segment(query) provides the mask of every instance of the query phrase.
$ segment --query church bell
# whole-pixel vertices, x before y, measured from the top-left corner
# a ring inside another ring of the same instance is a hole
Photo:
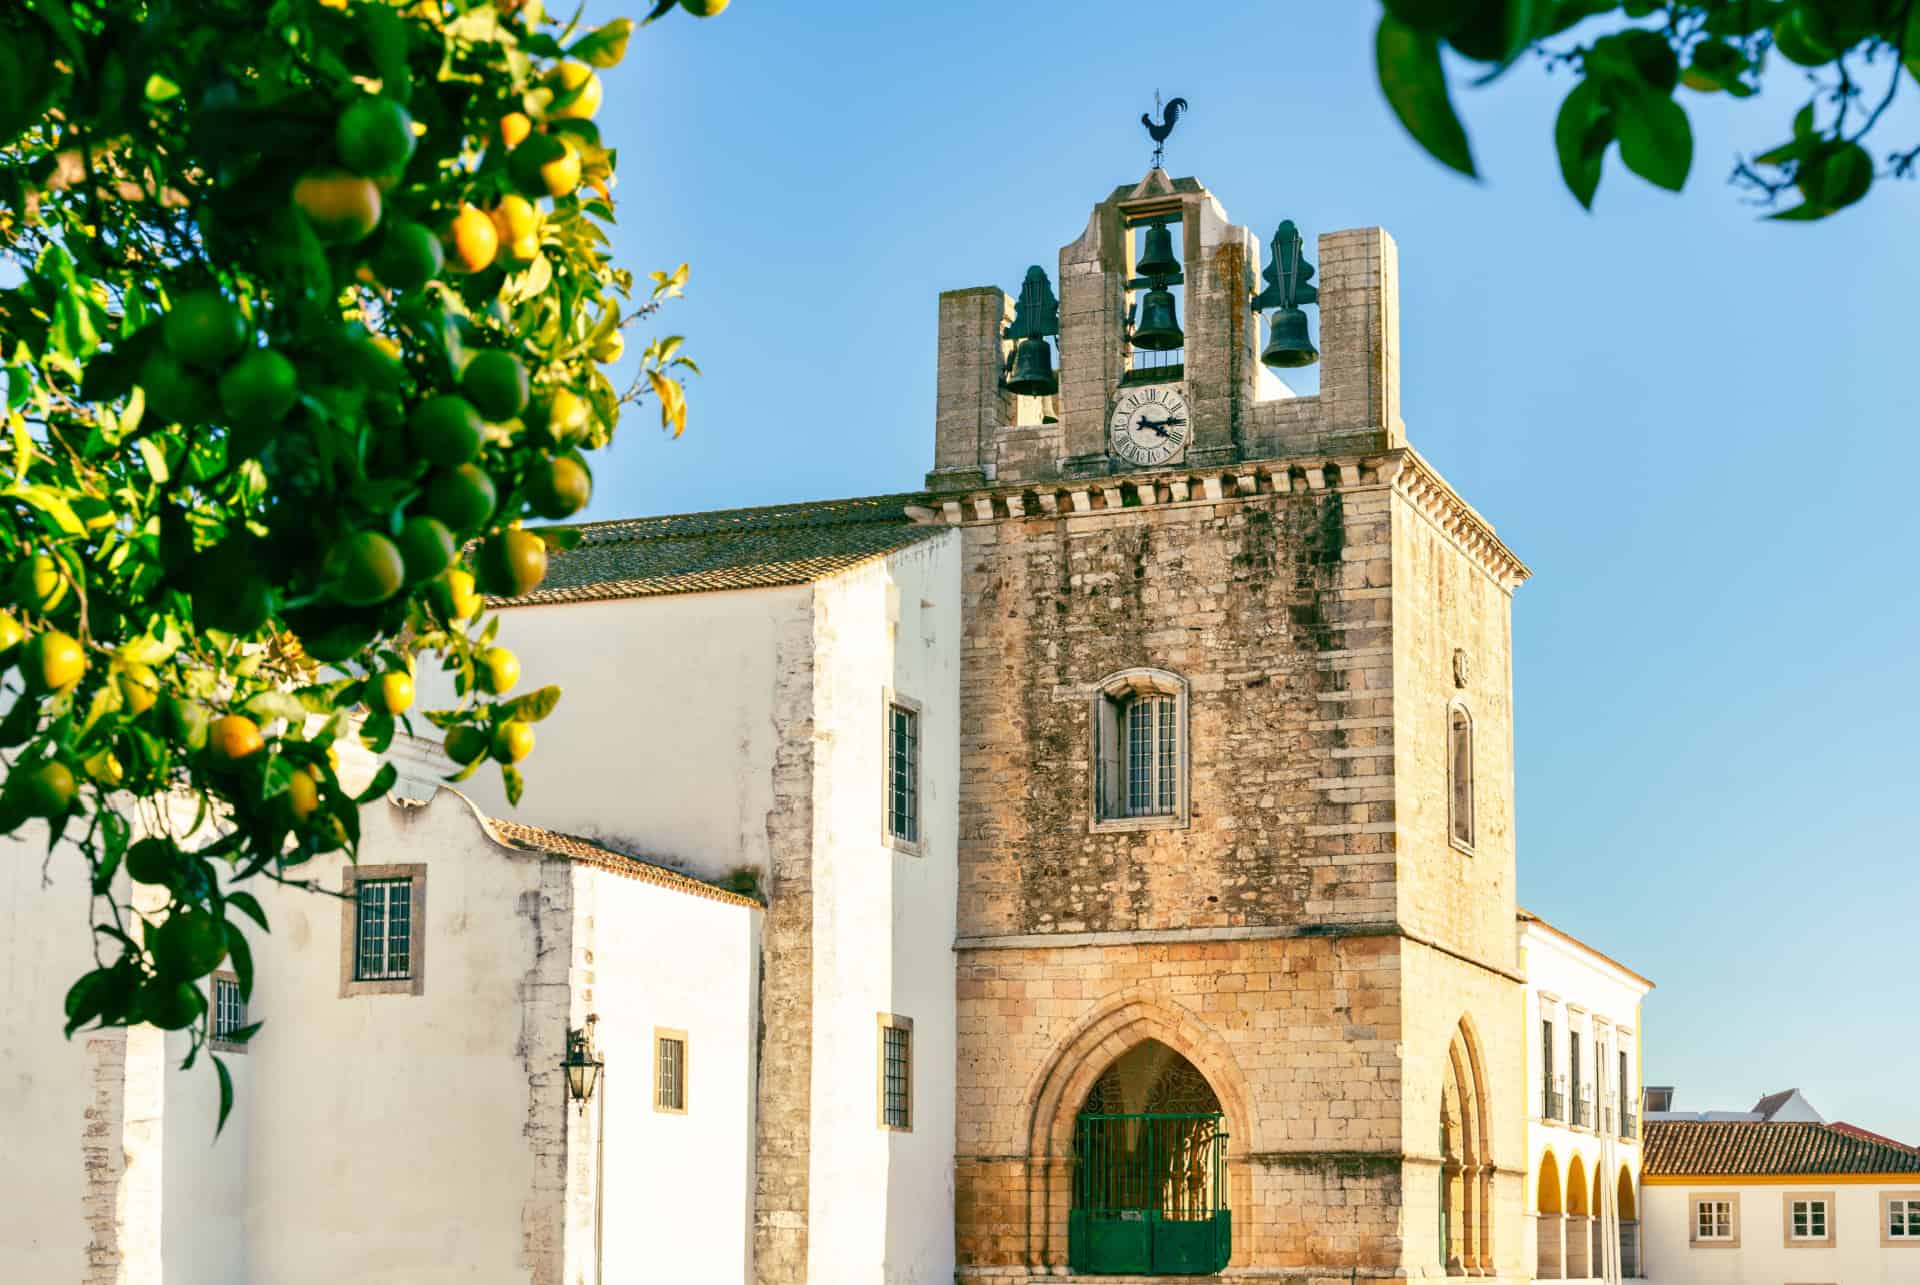
[[[1004,383],[1007,390],[1018,395],[1046,396],[1058,392],[1058,382],[1052,367],[1050,350],[1045,338],[1030,337],[1017,340],[1013,351],[1011,361]]]
[[[1156,287],[1146,293],[1140,306],[1140,320],[1131,332],[1131,342],[1135,348],[1160,351],[1181,348],[1184,344],[1184,337],[1177,320],[1174,297],[1166,288]]]
[[[1166,223],[1160,222],[1150,225],[1146,232],[1143,254],[1136,266],[1137,275],[1144,278],[1175,278],[1181,275],[1181,264],[1173,255],[1170,232]]]
[[[1262,362],[1270,368],[1297,368],[1311,365],[1317,361],[1319,354],[1310,337],[1306,314],[1297,306],[1277,310],[1271,315],[1269,324],[1270,334],[1268,342],[1261,355]]]

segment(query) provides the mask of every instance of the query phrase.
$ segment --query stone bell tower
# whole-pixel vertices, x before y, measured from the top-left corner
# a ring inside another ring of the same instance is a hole
[[[1441,1274],[1522,1280],[1524,1069],[1515,934],[1509,607],[1528,571],[1408,443],[1400,408],[1396,245],[1380,228],[1333,232],[1317,239],[1320,392],[1297,396],[1261,360],[1313,361],[1304,311],[1264,348],[1256,299],[1316,307],[1289,223],[1265,246],[1196,181],[1155,170],[1097,203],[1082,235],[1059,252],[1057,315],[1045,273],[1029,274],[1020,305],[993,286],[941,295],[933,502],[965,536],[958,935],[957,1255],[963,1282],[1183,1273],[1332,1282]]]

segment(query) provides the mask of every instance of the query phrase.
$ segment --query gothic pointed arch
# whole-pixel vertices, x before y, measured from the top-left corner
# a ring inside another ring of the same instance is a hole
[[[1493,1269],[1491,1125],[1480,1045],[1470,1019],[1464,1015],[1457,1024],[1442,1070],[1440,1213],[1440,1255],[1448,1275],[1489,1274]]]
[[[1570,1158],[1566,1179],[1567,1213],[1576,1216],[1585,1216],[1590,1213],[1589,1188],[1585,1166],[1581,1157],[1576,1153]]]
[[[1630,1171],[1624,1164],[1620,1170],[1617,1182],[1617,1197],[1619,1216],[1622,1220],[1632,1221],[1637,1219],[1637,1202],[1633,1179]]]
[[[1552,1150],[1548,1149],[1543,1153],[1536,1191],[1536,1213],[1557,1215],[1564,1212],[1559,1167],[1558,1162]]]

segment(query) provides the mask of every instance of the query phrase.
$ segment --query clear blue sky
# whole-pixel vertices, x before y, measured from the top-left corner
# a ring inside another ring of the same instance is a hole
[[[1449,175],[1408,143],[1377,92],[1371,62],[1372,3],[803,4],[740,0],[716,20],[673,17],[636,35],[628,62],[611,75],[603,126],[621,151],[622,257],[638,271],[692,261],[688,299],[665,316],[703,366],[685,438],[669,443],[638,413],[597,470],[596,518],[912,489],[931,463],[937,291],[991,283],[1016,291],[1022,271],[1077,236],[1094,201],[1145,171],[1150,148],[1136,120],[1157,87],[1192,100],[1168,153],[1171,172],[1196,176],[1262,237],[1284,216],[1308,233],[1380,223],[1401,249],[1405,412],[1411,438],[1537,572],[1514,600],[1522,903],[1658,981],[1645,1013],[1648,1080],[1678,1084],[1681,1107],[1745,1109],[1761,1092],[1798,1085],[1824,1113],[1920,1142],[1916,840],[1920,505],[1914,480],[1918,185],[1894,184],[1824,226],[1764,224],[1720,183],[1737,149],[1780,141],[1793,105],[1780,91],[1736,112],[1689,94],[1698,139],[1695,185],[1680,198],[1652,191],[1610,162],[1594,217],[1563,192],[1551,155],[1551,115],[1568,82],[1525,67],[1496,89],[1462,94],[1487,184]],[[1920,134],[1910,100],[1885,148]]]

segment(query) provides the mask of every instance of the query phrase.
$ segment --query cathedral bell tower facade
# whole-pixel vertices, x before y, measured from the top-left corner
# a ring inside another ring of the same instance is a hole
[[[1267,246],[1197,183],[1156,170],[1104,199],[1051,273],[1030,269],[1018,301],[994,287],[941,296],[934,503],[965,539],[957,973],[956,1259],[962,1282],[1185,1274],[1325,1282],[1451,1275],[1523,1281],[1524,1039],[1516,948],[1509,599],[1528,571],[1409,444],[1400,409],[1396,246],[1380,228],[1325,233],[1311,248],[1284,222]],[[1319,356],[1319,393],[1295,396],[1276,373]]]

